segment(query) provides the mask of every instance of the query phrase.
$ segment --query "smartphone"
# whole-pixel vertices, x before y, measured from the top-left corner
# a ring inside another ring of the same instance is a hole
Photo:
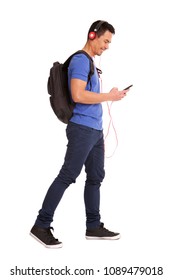
[[[127,90],[133,86],[134,85],[129,85],[129,86],[123,89],[123,90]]]

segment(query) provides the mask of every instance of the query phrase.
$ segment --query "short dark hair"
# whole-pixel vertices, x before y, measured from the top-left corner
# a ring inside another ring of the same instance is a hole
[[[98,37],[102,36],[106,31],[108,31],[112,33],[113,34],[115,34],[115,29],[111,24],[106,21],[100,20],[96,20],[98,21],[93,22],[89,29],[88,33],[88,37],[90,32],[94,32],[94,31],[96,32]]]

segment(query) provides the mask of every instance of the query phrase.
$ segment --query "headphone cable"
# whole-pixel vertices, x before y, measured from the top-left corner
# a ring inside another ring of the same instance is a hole
[[[116,144],[114,149],[111,155],[107,156],[106,157],[106,158],[110,158],[113,157],[118,146],[118,138],[116,130],[114,124],[111,113],[111,109],[113,102],[113,100],[109,106],[109,102],[107,101],[106,103],[107,105],[109,117],[109,122],[107,132],[104,137],[104,143],[105,143],[104,145],[106,146],[106,141],[110,132],[110,130],[111,124],[114,132],[114,135],[116,140]],[[100,84],[101,92],[104,90],[102,90],[103,88],[102,83],[102,79],[100,74],[103,72],[100,70],[102,72],[98,73],[99,75]],[[100,56],[99,63],[99,69],[101,68],[100,66],[101,58]],[[106,152],[106,149],[105,150]]]

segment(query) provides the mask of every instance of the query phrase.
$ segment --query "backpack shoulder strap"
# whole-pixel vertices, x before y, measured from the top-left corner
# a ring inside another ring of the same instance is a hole
[[[92,57],[86,52],[82,50],[80,50],[74,53],[64,62],[63,67],[66,67],[64,68],[68,67],[71,60],[74,55],[79,54],[83,54],[87,56],[90,62],[90,71],[88,75],[88,82],[89,82],[91,77],[94,73],[94,63]]]

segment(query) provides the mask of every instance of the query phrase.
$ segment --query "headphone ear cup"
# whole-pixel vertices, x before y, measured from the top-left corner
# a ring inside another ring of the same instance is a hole
[[[89,39],[93,40],[93,38],[94,40],[96,36],[96,32],[92,31],[94,32],[90,32],[89,35]]]

